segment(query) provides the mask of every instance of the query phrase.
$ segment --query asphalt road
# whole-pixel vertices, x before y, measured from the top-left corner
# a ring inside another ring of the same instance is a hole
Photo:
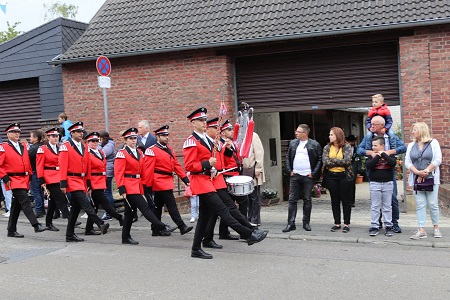
[[[31,226],[22,225],[20,232],[26,235],[24,239],[13,239],[0,234],[0,299],[312,299],[327,299],[331,298],[354,299],[450,299],[450,250],[427,247],[417,247],[385,243],[374,244],[309,241],[269,238],[261,243],[250,246],[241,241],[217,241],[224,245],[224,249],[207,251],[215,255],[212,261],[190,258],[191,233],[181,237],[176,231],[171,237],[151,237],[149,230],[132,229],[132,237],[140,242],[138,246],[120,245],[120,231],[116,229],[103,236],[89,237],[82,243],[63,243],[63,233],[45,232],[37,234],[33,232]]]

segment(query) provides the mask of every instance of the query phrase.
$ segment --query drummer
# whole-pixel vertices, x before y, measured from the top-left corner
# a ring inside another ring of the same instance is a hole
[[[248,245],[252,245],[265,239],[267,233],[257,229],[250,229],[240,224],[235,218],[231,216],[229,209],[223,203],[217,193],[211,180],[211,176],[212,168],[217,164],[217,158],[213,157],[213,146],[205,135],[207,112],[206,108],[202,107],[193,112],[187,117],[193,126],[194,132],[185,141],[183,147],[183,153],[186,172],[187,171],[191,173],[191,187],[192,193],[199,196],[200,208],[198,223],[195,232],[191,253],[191,257],[206,259],[213,259],[212,255],[204,251],[201,247],[202,241],[205,236],[208,219],[214,211],[247,241]]]
[[[222,201],[229,209],[231,215],[242,225],[253,230],[253,227],[243,214],[240,212],[228,191],[227,186],[223,173],[218,173],[218,175],[212,179],[213,184],[218,194]],[[221,141],[219,137],[219,124],[217,116],[216,118],[207,121],[206,136],[216,147],[216,154],[217,162],[215,168],[220,172],[224,171],[225,160],[224,155],[227,149]],[[205,236],[203,240],[203,246],[211,248],[222,248],[222,245],[217,245],[213,239],[214,229],[217,219],[217,214],[213,214],[208,223]],[[229,231],[227,223],[221,218],[219,228],[219,239],[230,240],[238,240],[240,236],[232,235]],[[227,153],[230,154],[229,150]]]

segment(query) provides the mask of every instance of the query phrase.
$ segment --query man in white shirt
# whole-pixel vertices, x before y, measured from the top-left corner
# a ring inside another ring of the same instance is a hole
[[[150,124],[148,120],[142,120],[138,122],[138,134],[139,132],[137,148],[141,149],[144,152],[149,147],[157,143],[156,138],[156,137],[150,133]]]
[[[290,175],[290,189],[289,198],[288,221],[287,227],[281,231],[286,232],[296,230],[295,221],[297,210],[297,203],[303,190],[303,228],[307,231],[311,231],[310,222],[310,217],[312,206],[311,191],[315,182],[321,176],[322,158],[322,149],[318,142],[309,138],[310,127],[305,124],[300,124],[295,132],[296,139],[292,140],[289,145],[288,151],[286,157],[286,170]]]

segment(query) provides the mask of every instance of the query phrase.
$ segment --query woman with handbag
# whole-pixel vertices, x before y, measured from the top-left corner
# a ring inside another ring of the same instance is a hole
[[[334,225],[331,229],[332,232],[341,229],[341,202],[342,206],[344,221],[344,225],[342,228],[344,233],[350,231],[349,227],[351,214],[352,198],[350,194],[353,175],[351,164],[352,160],[352,150],[350,145],[345,143],[345,136],[343,130],[337,126],[330,129],[329,137],[330,143],[325,146],[323,150],[323,154],[324,178],[327,189],[330,191],[332,209],[334,220]]]
[[[423,122],[418,122],[413,125],[412,130],[412,142],[408,146],[405,159],[405,168],[411,172],[408,179],[408,184],[414,187],[414,194],[416,202],[416,206],[419,229],[410,238],[415,240],[427,238],[427,234],[425,230],[426,216],[426,205],[428,205],[432,222],[434,226],[434,232],[433,237],[438,238],[443,237],[439,230],[439,216],[438,193],[440,181],[440,173],[439,166],[442,161],[442,154],[439,142],[431,137],[427,124]]]

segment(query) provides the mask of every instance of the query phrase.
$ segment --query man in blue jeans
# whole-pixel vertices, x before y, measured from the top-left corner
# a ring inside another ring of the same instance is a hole
[[[376,116],[372,118],[370,130],[373,134],[373,136],[383,136],[385,140],[385,146],[386,154],[389,155],[406,153],[406,146],[395,133],[391,138],[384,132],[385,120],[382,116]],[[397,196],[396,171],[393,167],[393,183],[392,206],[392,215],[393,231],[396,233],[400,233],[402,232],[401,228],[398,223],[399,217],[399,206]],[[358,147],[357,154],[364,156],[369,155],[373,158],[377,155],[372,149],[372,140],[370,135],[366,135]],[[371,173],[368,173],[369,178]]]
[[[35,213],[37,218],[41,218],[45,215],[44,200],[44,194],[38,179],[36,169],[36,154],[39,147],[43,145],[42,141],[44,136],[42,131],[38,130],[30,131],[30,146],[28,151],[31,165],[33,173],[30,183],[30,189],[34,199],[35,207]]]

